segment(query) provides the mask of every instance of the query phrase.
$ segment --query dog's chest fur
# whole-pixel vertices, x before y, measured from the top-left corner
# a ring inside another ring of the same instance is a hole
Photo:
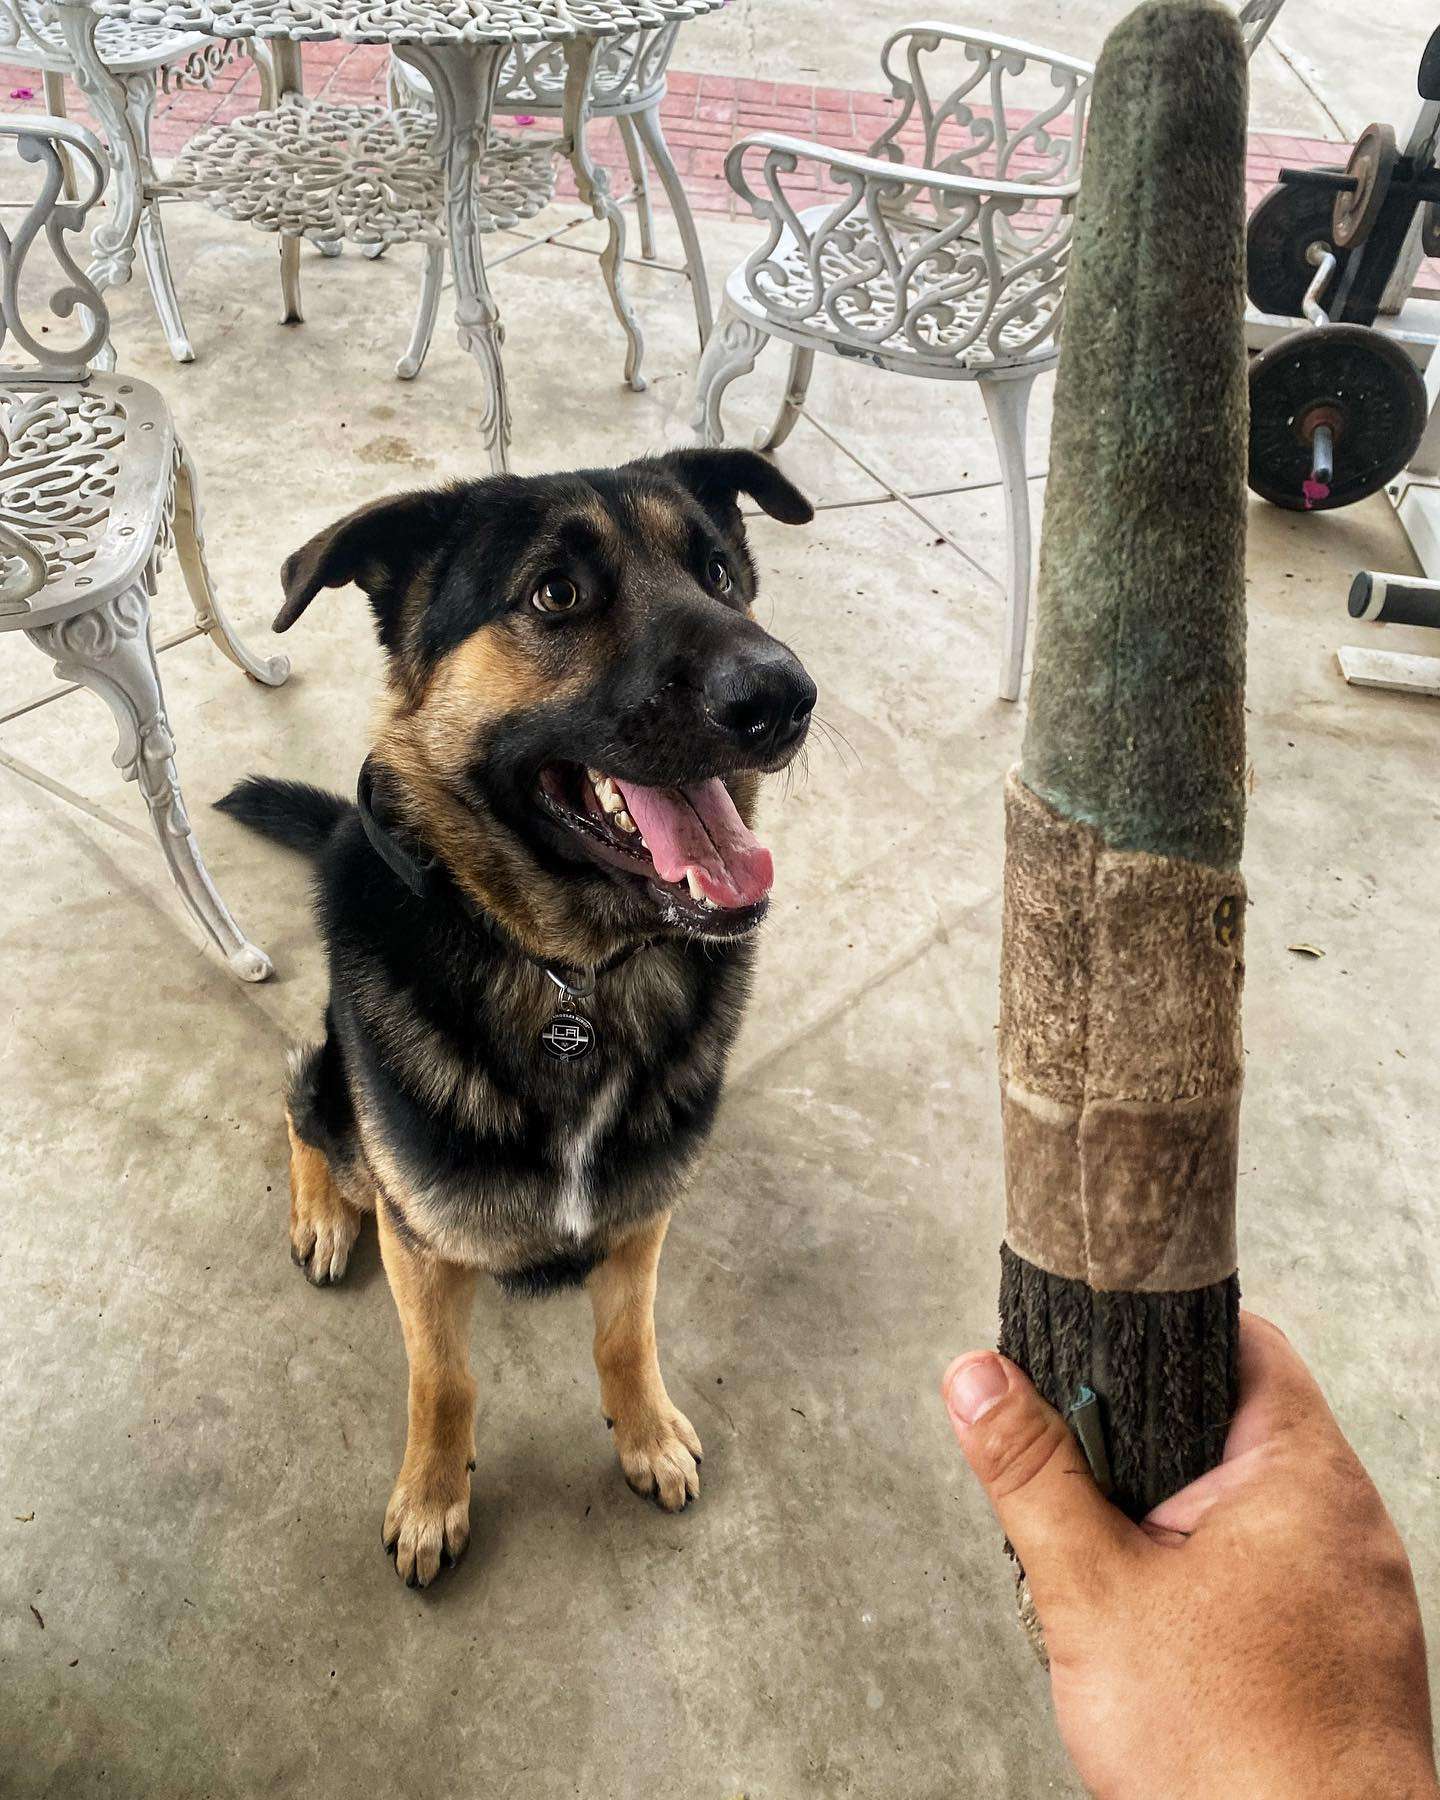
[[[326,882],[322,902],[333,972],[332,1017],[364,1158],[381,1192],[416,1234],[448,1260],[483,1266],[527,1289],[580,1278],[635,1222],[670,1205],[711,1124],[748,984],[751,951],[675,941],[654,944],[598,979],[594,995],[574,1005],[595,1027],[597,1044],[583,1059],[560,1063],[543,1048],[541,1033],[562,1000],[542,969],[504,949],[452,910],[415,902],[357,844],[338,880]]]

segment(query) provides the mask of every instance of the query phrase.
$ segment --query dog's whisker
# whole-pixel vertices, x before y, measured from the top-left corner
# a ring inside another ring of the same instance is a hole
[[[820,730],[826,743],[835,751],[845,769],[860,767],[862,759],[849,739],[837,726],[817,714],[812,716],[812,724]]]

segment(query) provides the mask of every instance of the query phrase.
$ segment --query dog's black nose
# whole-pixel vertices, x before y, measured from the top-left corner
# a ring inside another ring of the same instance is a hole
[[[781,753],[803,735],[817,697],[816,687],[796,658],[780,647],[767,647],[762,653],[740,653],[720,660],[707,673],[703,689],[704,703],[709,717],[721,729],[747,747],[768,757]]]

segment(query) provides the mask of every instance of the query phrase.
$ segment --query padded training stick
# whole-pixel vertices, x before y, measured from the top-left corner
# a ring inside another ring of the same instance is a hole
[[[1217,1462],[1236,1397],[1237,1299],[1235,1204],[1245,892],[1238,868],[1243,836],[1246,363],[1243,335],[1246,66],[1235,18],[1214,0],[1148,0],[1112,31],[1097,67],[1067,292],[1041,557],[1036,655],[1022,765],[1008,780],[1000,1040],[1007,1202],[1001,1293],[1001,1347],[1075,1423],[1097,1467],[1107,1458],[1116,1501],[1136,1517]]]

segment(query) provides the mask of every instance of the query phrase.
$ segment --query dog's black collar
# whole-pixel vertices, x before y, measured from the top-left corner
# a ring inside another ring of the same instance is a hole
[[[416,856],[379,822],[373,807],[373,772],[369,758],[363,763],[357,780],[356,805],[363,830],[372,849],[410,891],[420,898],[434,897],[440,861],[428,853]],[[583,969],[551,962],[530,954],[510,939],[497,922],[460,895],[466,921],[541,970],[568,999],[583,998],[593,993],[597,978],[613,971],[654,940],[646,939],[628,947],[593,968]]]

